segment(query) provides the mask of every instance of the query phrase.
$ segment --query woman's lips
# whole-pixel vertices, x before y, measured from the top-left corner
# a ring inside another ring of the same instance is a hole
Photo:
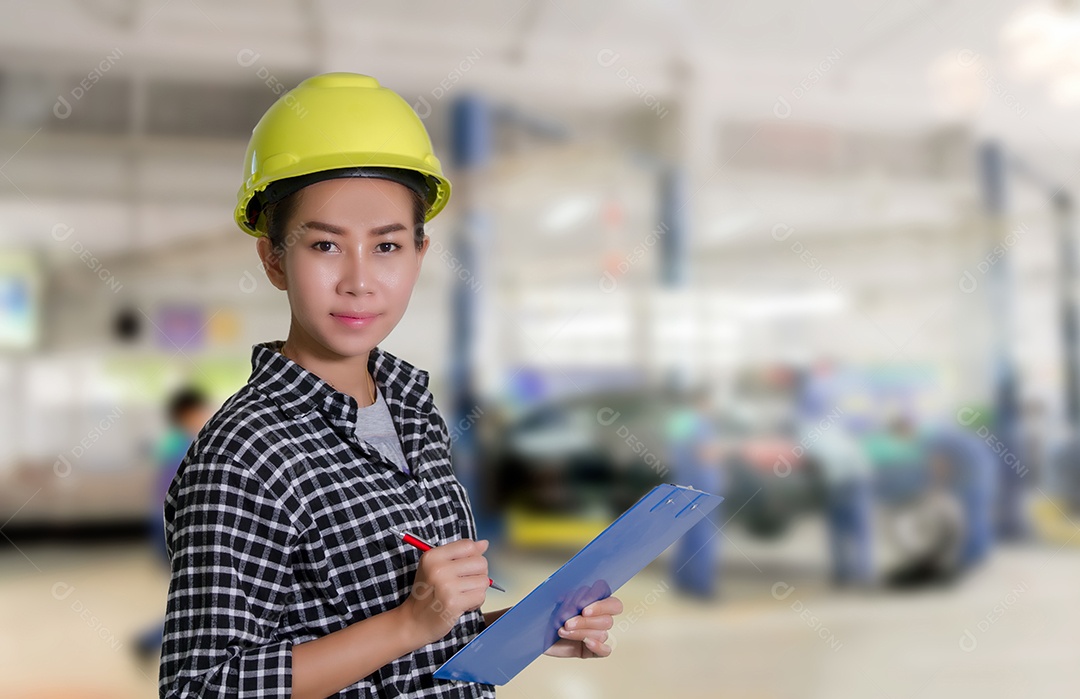
[[[363,327],[371,323],[377,316],[377,314],[364,314],[360,316],[353,316],[342,314],[331,314],[334,318],[346,326],[355,328],[359,327]]]

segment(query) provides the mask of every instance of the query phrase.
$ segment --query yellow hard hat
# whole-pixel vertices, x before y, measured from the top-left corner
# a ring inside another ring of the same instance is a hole
[[[433,150],[429,135],[417,114],[403,98],[368,75],[339,72],[313,76],[278,98],[254,127],[245,155],[243,184],[238,192],[234,217],[240,228],[256,238],[267,234],[260,215],[265,206],[308,184],[335,177],[377,177],[394,180],[423,193],[428,205],[425,221],[430,221],[447,203],[452,189]]]

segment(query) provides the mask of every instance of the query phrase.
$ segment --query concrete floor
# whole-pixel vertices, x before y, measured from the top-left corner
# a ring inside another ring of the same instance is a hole
[[[724,543],[724,598],[707,604],[682,599],[672,590],[663,558],[618,592],[627,609],[613,635],[614,653],[608,660],[576,661],[541,658],[497,693],[505,699],[640,697],[859,698],[1074,697],[1080,684],[1080,606],[1076,589],[1080,574],[1080,550],[1037,545],[997,550],[991,562],[952,590],[904,594],[832,592],[825,585],[817,530],[811,524],[779,544],[755,542],[736,535]],[[161,613],[168,579],[148,548],[136,544],[82,548],[38,546],[0,551],[0,697],[133,698],[156,697],[156,658],[142,665],[134,659],[131,637]],[[507,604],[515,602],[566,558],[503,553],[491,574],[508,587]],[[502,607],[492,595],[489,608]]]

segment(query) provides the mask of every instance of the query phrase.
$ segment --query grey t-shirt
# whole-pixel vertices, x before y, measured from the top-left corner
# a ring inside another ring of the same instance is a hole
[[[406,473],[410,473],[401,445],[400,441],[387,405],[380,390],[376,389],[376,400],[374,404],[359,408],[356,429],[356,433],[359,438],[373,447],[384,457],[394,463]]]

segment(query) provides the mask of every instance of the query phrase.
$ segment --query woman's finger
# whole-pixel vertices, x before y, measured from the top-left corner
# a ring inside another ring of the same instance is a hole
[[[579,616],[568,619],[564,626],[569,630],[573,630],[589,628],[594,629],[611,629],[613,626],[613,617],[609,615],[603,615],[599,616],[588,616],[590,617]]]
[[[576,657],[580,657],[582,643],[565,639],[560,639],[545,651],[544,655],[561,658]]]
[[[585,649],[595,657],[606,657],[610,655],[612,650],[610,646],[595,639],[589,638],[584,643]],[[588,657],[587,655],[583,654],[583,657]]]
[[[612,596],[595,602],[585,607],[582,611],[582,616],[588,617],[592,616],[611,615],[616,615],[622,613],[623,607],[621,600],[616,597]]]
[[[587,638],[593,638],[603,642],[607,640],[608,634],[607,630],[583,629],[568,631],[564,629],[560,629],[559,634],[560,638],[576,641],[582,641]]]

